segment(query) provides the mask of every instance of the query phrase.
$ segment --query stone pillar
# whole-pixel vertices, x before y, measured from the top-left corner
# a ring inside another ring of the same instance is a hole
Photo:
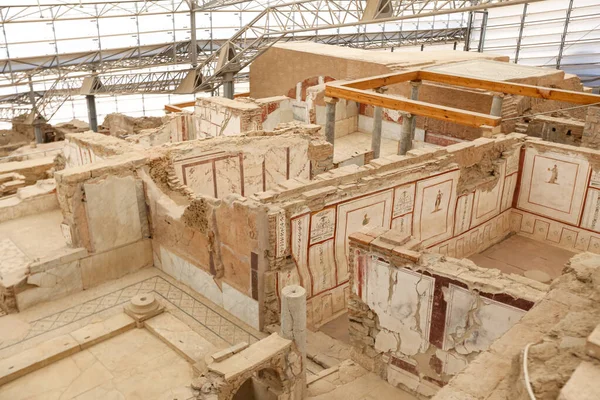
[[[381,138],[382,130],[382,107],[376,106],[374,108],[374,115],[372,135],[371,148],[373,155],[373,159],[376,159],[380,157]]]
[[[223,78],[224,96],[225,97],[229,99],[234,99],[234,74],[231,72],[229,72],[225,74]]]
[[[419,92],[419,88],[421,87],[422,81],[418,80],[415,81],[410,81],[411,87],[411,100],[418,100]],[[413,116],[412,121],[412,125],[411,129],[412,139],[414,139],[414,137],[416,129],[416,116]]]
[[[88,115],[89,125],[91,130],[95,132],[98,132],[97,114],[96,110],[95,95],[86,95],[86,100]]]
[[[372,135],[371,149],[373,153],[373,159],[376,159],[380,157],[381,140],[382,128],[382,119],[383,107],[374,106],[374,115]],[[375,89],[375,93],[384,93],[388,89],[384,87],[380,87]]]
[[[411,149],[412,145],[412,138],[413,134],[412,129],[414,116],[406,112],[403,116],[402,129],[401,136],[399,144],[399,148],[398,155],[404,155]]]
[[[493,116],[501,117],[502,115],[503,94],[499,94],[493,96],[492,104],[490,114]]]
[[[41,128],[43,123],[43,119],[39,116],[36,116],[33,123],[34,129],[34,133],[36,145],[44,142],[43,134]]]
[[[335,110],[338,100],[337,98],[333,98],[325,97],[326,107],[326,119],[325,132],[326,140],[333,145],[335,140]]]

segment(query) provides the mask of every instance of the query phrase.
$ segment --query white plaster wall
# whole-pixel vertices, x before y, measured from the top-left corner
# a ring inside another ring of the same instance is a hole
[[[254,328],[259,329],[258,323],[259,319],[258,302],[225,282],[222,282],[222,290],[216,283],[213,276],[207,272],[173,253],[162,246],[160,248],[160,263],[155,263],[161,270],[180,282],[185,284],[215,304],[223,308],[230,313]]]
[[[376,338],[375,349],[384,352],[390,351],[399,352],[409,356],[426,351],[429,346],[429,332],[433,299],[434,282],[433,278],[409,270],[392,268],[386,263],[375,258],[368,261],[365,288],[363,299],[377,315],[382,329]],[[390,287],[391,282],[396,283]]]
[[[205,107],[195,106],[196,121],[198,122],[198,129],[196,133],[196,138],[200,138],[222,136],[238,136],[241,132],[241,120],[239,116],[233,115],[229,109],[225,107],[215,107],[214,105],[209,107]]]
[[[388,139],[399,141],[401,137],[401,133],[402,125],[398,123],[384,120],[382,122],[382,137]],[[358,115],[358,130],[364,132],[369,132],[369,133],[373,131],[373,124],[374,118],[363,115]]]

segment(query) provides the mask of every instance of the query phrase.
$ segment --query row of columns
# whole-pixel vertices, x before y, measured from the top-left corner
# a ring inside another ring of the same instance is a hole
[[[414,138],[416,126],[416,116],[409,113],[403,113],[403,118],[402,122],[401,135],[399,142],[398,154],[404,155],[411,149]],[[374,106],[374,117],[372,135],[371,147],[374,159],[380,157],[381,147],[383,107]],[[334,145],[335,137],[335,109],[338,98],[326,98],[326,114],[325,135],[328,142]],[[422,81],[411,81],[411,100],[418,100],[419,90]],[[384,93],[388,88],[381,87],[374,90],[378,93]]]
[[[404,155],[412,148],[412,143],[415,137],[416,125],[416,116],[409,113],[403,112],[401,132],[397,154]],[[379,158],[381,154],[381,145],[383,114],[383,107],[375,106],[374,111],[371,147],[374,159]],[[335,141],[335,110],[338,99],[326,97],[326,117],[325,132],[326,140],[333,145]],[[492,104],[490,114],[494,116],[502,117],[503,95],[500,93],[493,96]],[[421,81],[411,81],[411,100],[418,100]],[[384,87],[374,89],[378,93],[383,93],[388,89]]]

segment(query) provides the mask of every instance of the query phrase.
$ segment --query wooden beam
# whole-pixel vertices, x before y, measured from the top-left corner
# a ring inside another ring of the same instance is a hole
[[[354,101],[361,103],[402,111],[415,115],[422,116],[455,123],[478,128],[484,125],[493,126],[498,126],[501,122],[501,118],[479,113],[412,100],[346,87],[345,84],[339,85],[329,83],[326,85],[325,96],[336,98],[341,98]]]
[[[170,112],[181,112],[184,111],[180,108],[174,105],[165,105],[164,108],[165,111]]]
[[[357,89],[372,89],[418,79],[419,70],[411,70],[413,71],[399,72],[365,78],[355,80],[341,83],[341,86]]]
[[[429,71],[421,70],[418,74],[420,79],[423,80],[452,85],[518,95],[579,104],[587,104],[600,103],[600,95],[537,86],[507,82],[480,79],[463,76],[459,76]]]

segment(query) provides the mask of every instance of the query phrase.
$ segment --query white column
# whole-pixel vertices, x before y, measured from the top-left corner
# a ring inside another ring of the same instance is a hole
[[[289,340],[293,340],[306,362],[306,290],[300,286],[296,285],[291,285],[282,288],[281,307],[281,336]]]

